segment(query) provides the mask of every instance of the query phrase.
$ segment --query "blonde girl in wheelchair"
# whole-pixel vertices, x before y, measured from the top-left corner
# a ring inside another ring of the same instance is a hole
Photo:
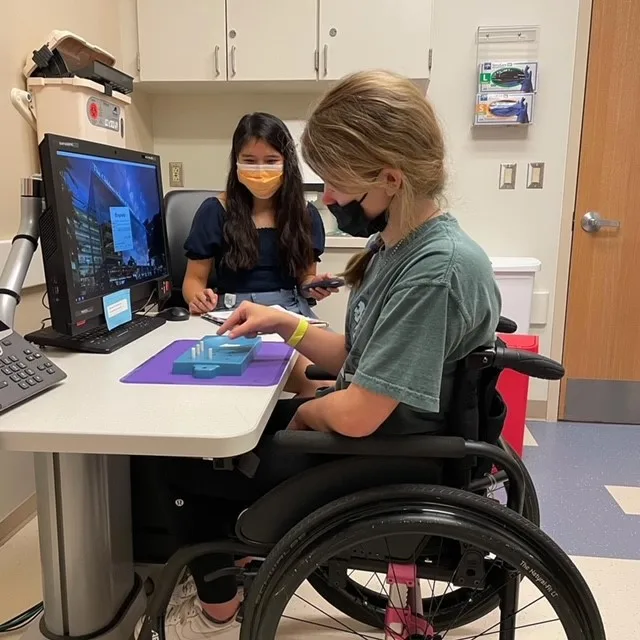
[[[324,201],[345,233],[369,238],[366,249],[351,261],[344,276],[351,289],[344,333],[330,333],[275,309],[244,302],[219,331],[233,338],[274,333],[336,381],[314,397],[279,401],[254,453],[258,470],[249,478],[237,460],[230,471],[218,472],[206,461],[174,460],[166,475],[173,490],[193,496],[194,509],[173,514],[181,549],[166,566],[142,627],[143,640],[162,635],[169,640],[192,640],[215,636],[253,640],[356,637],[394,640],[497,637],[501,640],[539,638],[546,625],[555,625],[551,638],[603,640],[602,623],[590,592],[570,560],[536,526],[540,517],[531,481],[520,460],[499,440],[506,409],[495,387],[500,371],[508,367],[536,377],[559,378],[563,368],[542,357],[526,360],[496,339],[501,303],[489,257],[442,206],[446,180],[444,136],[432,105],[411,81],[385,72],[369,71],[346,77],[325,95],[310,116],[301,141],[305,161],[325,182]],[[548,620],[531,621],[529,606],[519,600],[520,583],[526,580],[547,607]],[[508,498],[506,507],[486,497],[499,479],[506,480]],[[165,606],[186,563],[192,576]],[[309,585],[327,601],[324,606],[308,603]],[[189,514],[199,513],[208,505],[208,522],[197,524]],[[472,625],[453,636],[452,629]]]

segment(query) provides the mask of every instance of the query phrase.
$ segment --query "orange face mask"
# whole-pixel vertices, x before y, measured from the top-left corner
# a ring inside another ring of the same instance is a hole
[[[284,169],[283,165],[267,165],[237,164],[237,173],[239,181],[258,199],[266,200],[271,198],[278,191],[282,185],[284,176]]]

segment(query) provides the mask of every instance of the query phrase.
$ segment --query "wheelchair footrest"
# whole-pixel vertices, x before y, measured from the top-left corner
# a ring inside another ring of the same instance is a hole
[[[388,568],[387,581],[389,588],[389,595],[385,618],[385,640],[409,640],[413,638],[422,638],[432,640],[439,639],[431,625],[424,619],[420,583],[418,578],[416,565],[390,564]]]

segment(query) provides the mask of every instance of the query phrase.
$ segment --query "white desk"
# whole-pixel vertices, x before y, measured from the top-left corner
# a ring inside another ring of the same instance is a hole
[[[69,375],[63,384],[0,417],[0,449],[35,452],[35,462],[45,613],[41,623],[50,635],[128,640],[145,604],[144,592],[135,577],[132,554],[129,455],[160,455],[206,457],[230,457],[250,451],[256,445],[294,364],[293,358],[278,385],[267,387],[236,387],[141,385],[120,383],[122,377],[176,339],[196,339],[215,333],[215,326],[199,318],[183,322],[172,322],[113,354],[104,356],[47,351],[47,355]],[[43,637],[36,627],[32,627],[28,635]]]
[[[200,319],[195,318],[185,322],[172,322],[110,355],[81,354],[50,350],[46,351],[49,357],[67,373],[68,379],[57,388],[9,412],[0,419],[0,449],[20,451],[46,452],[224,457],[238,455],[254,448],[286,380],[288,372],[277,387],[239,387],[142,385],[121,383],[120,379],[175,339],[199,339],[204,335],[215,334],[216,326]]]

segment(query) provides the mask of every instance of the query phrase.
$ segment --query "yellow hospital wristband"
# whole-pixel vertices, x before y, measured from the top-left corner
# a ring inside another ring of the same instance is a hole
[[[303,318],[299,322],[296,329],[289,339],[287,340],[287,344],[295,349],[305,336],[308,330],[310,325],[308,320]]]

